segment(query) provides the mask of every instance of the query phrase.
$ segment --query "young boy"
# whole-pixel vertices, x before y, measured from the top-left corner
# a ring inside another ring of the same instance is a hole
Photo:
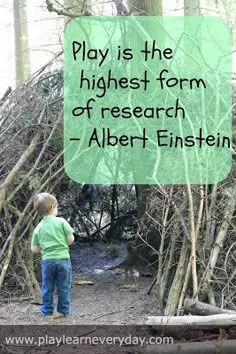
[[[57,308],[58,313],[54,317],[56,318],[65,317],[70,314],[70,293],[72,273],[69,251],[69,246],[74,242],[73,229],[66,220],[60,217],[57,217],[57,201],[55,197],[48,193],[40,193],[35,196],[34,201],[34,209],[43,218],[34,230],[32,240],[31,247],[32,253],[41,253],[42,259],[41,269],[42,275],[42,286],[41,290],[42,298],[41,312],[43,316],[48,316],[52,315],[54,310],[53,297],[54,288],[57,288],[58,301]]]

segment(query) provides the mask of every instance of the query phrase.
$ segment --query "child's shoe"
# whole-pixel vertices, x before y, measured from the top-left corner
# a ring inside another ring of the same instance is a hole
[[[57,319],[69,317],[69,314],[64,314],[59,312],[55,312],[53,316],[53,319]]]
[[[53,317],[53,313],[42,314],[41,312],[42,317],[46,319],[54,318]]]

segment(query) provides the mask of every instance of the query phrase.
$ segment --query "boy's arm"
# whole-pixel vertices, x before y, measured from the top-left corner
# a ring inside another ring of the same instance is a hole
[[[75,235],[71,234],[67,236],[67,241],[68,245],[71,245],[74,241],[74,236]]]
[[[36,254],[37,254],[41,252],[40,249],[37,235],[34,231],[32,238],[31,245],[31,251]]]
[[[63,226],[65,234],[67,240],[67,244],[70,245],[74,242],[74,234],[73,236],[74,230],[70,225],[64,218],[63,220]]]
[[[41,252],[40,247],[36,245],[32,245],[31,247],[31,251],[36,254],[40,253]]]

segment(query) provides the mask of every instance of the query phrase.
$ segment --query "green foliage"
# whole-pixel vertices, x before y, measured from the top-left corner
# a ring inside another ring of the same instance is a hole
[[[107,245],[107,252],[111,257],[112,258],[116,258],[120,255],[121,251],[121,246],[115,243],[111,243]]]

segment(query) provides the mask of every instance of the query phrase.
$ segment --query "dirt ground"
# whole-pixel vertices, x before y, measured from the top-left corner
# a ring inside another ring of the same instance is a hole
[[[146,315],[157,314],[154,292],[151,296],[147,295],[152,279],[150,278],[142,277],[140,273],[135,270],[128,274],[121,268],[117,268],[113,270],[109,270],[109,268],[121,262],[126,256],[126,248],[124,244],[118,257],[114,259],[108,255],[103,245],[99,244],[94,247],[77,244],[72,248],[71,255],[73,270],[73,284],[79,280],[84,279],[93,281],[94,285],[73,285],[71,293],[71,309],[72,313],[69,318],[55,320],[51,318],[43,318],[40,313],[40,306],[31,303],[31,301],[2,303],[0,302],[0,325],[23,325],[36,324],[40,325],[51,324],[86,325],[96,324],[125,325],[144,324]]]
[[[146,294],[150,283],[150,279],[141,278],[137,278],[132,280],[118,279],[113,281],[99,282],[94,281],[94,285],[77,285],[73,286],[71,294],[71,307],[72,313],[69,318],[56,320],[43,318],[40,313],[40,306],[32,304],[29,302],[0,304],[0,325],[8,325],[51,324],[87,325],[94,324],[143,324],[146,316],[152,314],[156,313],[154,305],[154,296],[149,296]]]
[[[40,313],[40,304],[34,304],[30,301],[16,302],[0,303],[0,354],[55,354],[74,354],[78,353],[85,354],[139,354],[148,352],[149,338],[163,338],[163,333],[156,329],[145,326],[145,318],[149,315],[159,315],[155,300],[155,288],[150,296],[146,294],[152,282],[153,277],[147,277],[146,269],[133,269],[127,273],[124,268],[115,266],[127,257],[125,244],[117,258],[110,258],[103,244],[92,247],[85,245],[75,245],[72,250],[71,255],[73,270],[73,285],[71,293],[71,307],[72,313],[70,317],[63,319],[43,318]],[[128,340],[121,345],[117,341],[113,343],[84,344],[66,343],[55,344],[55,339],[72,338],[77,339],[88,338],[92,339],[101,338],[118,338]],[[174,337],[174,347],[178,341],[194,340],[201,341],[205,335],[204,333],[189,334],[189,340],[184,332]],[[6,342],[6,338],[30,338],[34,340],[33,344],[23,343],[19,344]],[[167,353],[171,346],[163,343],[157,353]],[[218,341],[219,334],[215,333],[213,337],[210,333],[206,339]],[[90,280],[92,284],[77,285],[82,280]],[[139,338],[145,339],[144,345],[134,342]],[[39,339],[45,341],[39,347]],[[55,295],[55,304],[57,299]]]

